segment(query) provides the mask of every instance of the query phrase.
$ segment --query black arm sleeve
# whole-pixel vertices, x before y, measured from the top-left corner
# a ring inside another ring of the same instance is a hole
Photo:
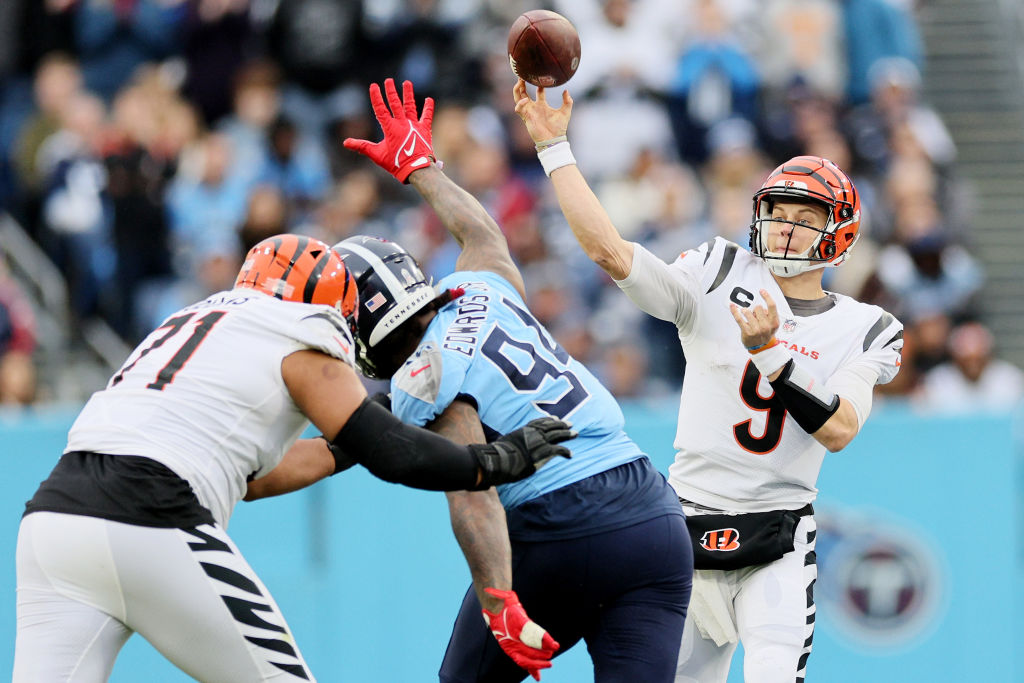
[[[332,442],[332,446],[363,466],[380,479],[420,489],[440,491],[476,489],[479,472],[478,461],[469,447],[458,445],[425,429],[404,424],[385,408],[367,398],[358,407]]]
[[[809,434],[815,433],[839,410],[840,398],[824,386],[816,382],[812,376],[797,365],[794,360],[789,360],[778,377],[770,383],[776,395],[782,402],[786,409],[802,429]]]

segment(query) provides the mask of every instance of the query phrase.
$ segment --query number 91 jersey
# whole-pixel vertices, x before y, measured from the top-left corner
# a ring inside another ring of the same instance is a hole
[[[66,451],[90,451],[116,455],[139,455],[161,462],[189,483],[200,501],[225,528],[235,504],[244,496],[248,481],[268,474],[309,423],[290,397],[280,371],[283,358],[298,350],[314,349],[354,365],[352,337],[343,316],[330,306],[283,301],[251,289],[238,289],[213,295],[170,316],[137,347],[104,389],[93,394],[72,426]]]
[[[489,440],[513,430],[540,416],[550,415],[569,422],[580,436],[565,444],[572,451],[572,459],[557,458],[523,481],[497,487],[504,507],[511,508],[533,498],[645,456],[623,431],[624,419],[616,400],[582,364],[569,356],[527,310],[522,298],[505,279],[491,272],[456,272],[439,281],[440,289],[461,288],[465,294],[442,308],[430,323],[417,350],[392,378],[392,411],[405,422],[422,426],[434,420],[456,399],[474,403]]]

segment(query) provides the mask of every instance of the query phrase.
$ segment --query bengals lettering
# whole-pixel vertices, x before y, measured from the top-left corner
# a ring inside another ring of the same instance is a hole
[[[807,350],[806,347],[798,345],[794,343],[792,344],[786,340],[778,339],[779,343],[790,350],[801,354],[815,360],[821,356],[818,350]]]

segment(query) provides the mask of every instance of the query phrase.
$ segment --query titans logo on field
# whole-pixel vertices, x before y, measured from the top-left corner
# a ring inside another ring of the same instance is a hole
[[[909,646],[926,636],[939,621],[948,596],[947,580],[938,554],[920,534],[902,522],[888,518],[840,516],[822,511],[817,514],[818,540],[817,544],[819,573],[816,597],[838,629],[855,645],[891,650]]]

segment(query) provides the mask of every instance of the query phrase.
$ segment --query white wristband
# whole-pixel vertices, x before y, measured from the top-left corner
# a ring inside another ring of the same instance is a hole
[[[550,176],[553,171],[564,166],[571,165],[575,165],[576,161],[573,155],[568,141],[563,142],[559,142],[538,152],[538,158],[547,176]]]
[[[782,368],[788,362],[792,360],[792,356],[783,344],[779,343],[775,343],[774,345],[758,352],[750,354],[751,360],[762,376],[766,378]]]

